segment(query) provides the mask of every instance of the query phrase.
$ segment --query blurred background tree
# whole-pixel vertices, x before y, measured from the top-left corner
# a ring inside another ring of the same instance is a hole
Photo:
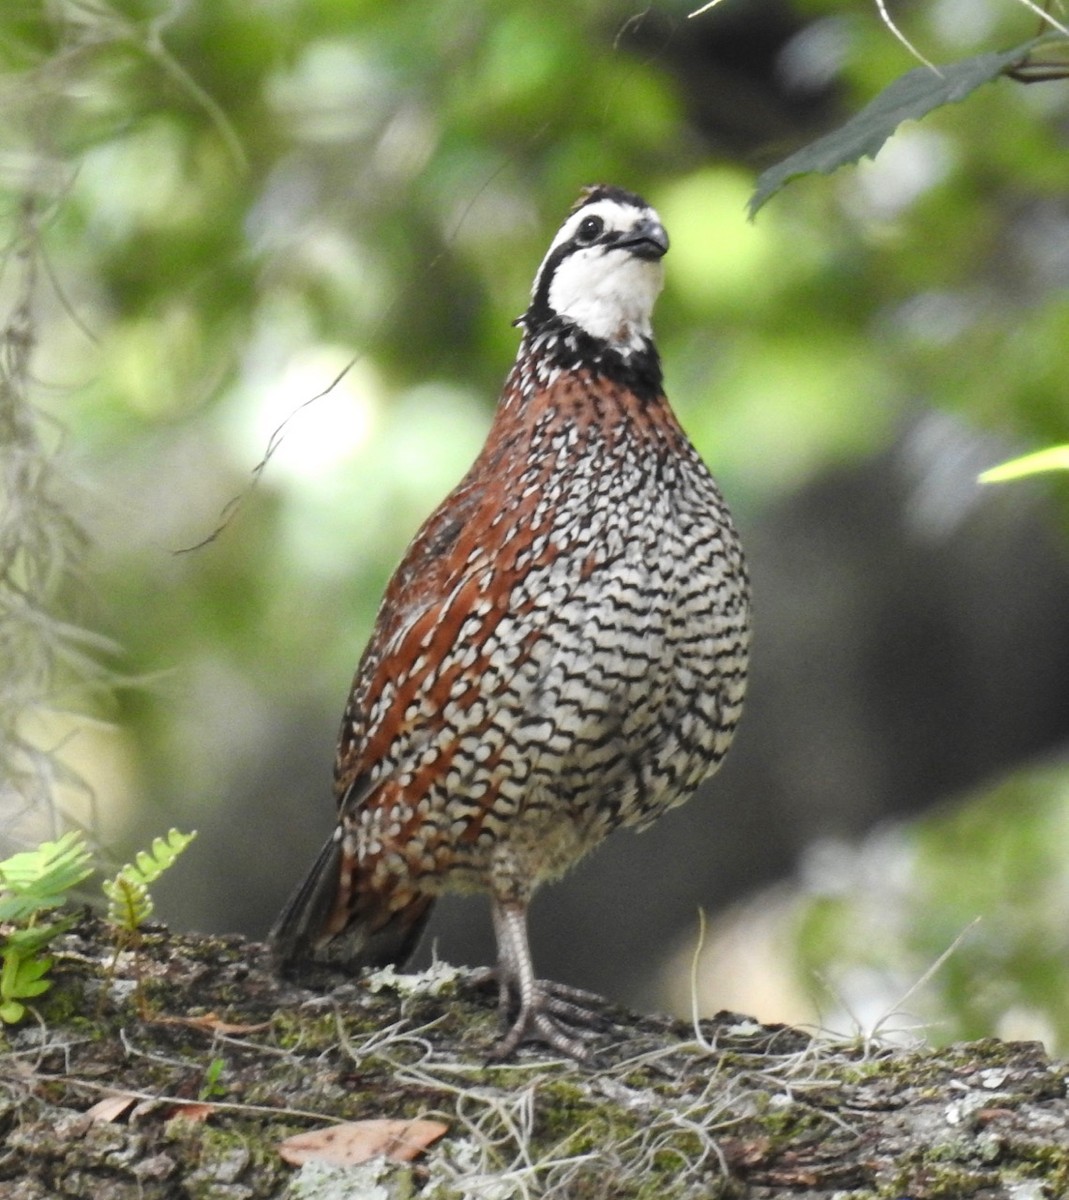
[[[1018,451],[1066,440],[1069,252],[1068,85],[997,83],[898,132],[873,163],[793,184],[748,224],[744,210],[756,171],[840,121],[915,62],[872,7],[835,0],[730,0],[690,21],[688,0],[660,0],[639,11],[618,0],[377,3],[350,1],[33,0],[0,9],[2,307],[9,389],[30,443],[5,432],[5,460],[47,471],[47,495],[67,522],[43,587],[70,652],[33,666],[22,656],[47,623],[4,609],[3,833],[12,846],[38,840],[57,816],[87,822],[117,858],[172,824],[202,831],[177,892],[159,886],[160,911],[175,925],[263,933],[331,824],[330,767],[340,710],[382,588],[408,537],[475,456],[518,339],[512,326],[549,238],[582,184],[606,180],[640,191],[660,209],[673,239],[656,325],[672,403],[733,503],[749,552],[757,601],[756,667],[740,743],[707,793],[638,839],[622,834],[534,906],[535,955],[549,976],[686,1012],[699,903],[715,914],[697,975],[702,1008],[736,1005],[768,1020],[851,1014],[871,1026],[978,914],[984,918],[911,1005],[943,1036],[1028,1030],[1069,1045],[1065,826],[1069,812],[1069,580],[1066,485],[1059,478],[981,489],[976,473]],[[934,62],[1014,45],[1036,32],[1037,18],[1016,0],[923,0],[894,10],[906,34]],[[484,904],[449,902],[431,927],[444,957],[484,962],[492,946]],[[26,527],[8,471],[1,532]],[[89,666],[124,678],[106,697],[85,682]]]

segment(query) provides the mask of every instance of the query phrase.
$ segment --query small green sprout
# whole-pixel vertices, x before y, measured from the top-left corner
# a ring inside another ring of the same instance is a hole
[[[225,1060],[219,1057],[213,1057],[206,1068],[201,1086],[198,1092],[198,1099],[202,1102],[225,1096],[227,1088],[219,1082],[225,1068]]]
[[[113,878],[103,881],[103,891],[109,902],[107,920],[123,934],[133,936],[149,918],[154,910],[154,904],[148,888],[162,873],[171,867],[176,859],[196,836],[196,831],[186,834],[172,828],[166,838],[160,837],[155,838],[149,851],[142,851],[137,854],[134,863],[127,863]]]

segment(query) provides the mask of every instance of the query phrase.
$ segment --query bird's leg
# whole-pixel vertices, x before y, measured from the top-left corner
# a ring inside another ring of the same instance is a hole
[[[536,1040],[582,1062],[590,1059],[589,1051],[579,1038],[565,1031],[560,1022],[583,1026],[604,1025],[602,1018],[575,1002],[581,997],[595,999],[588,993],[535,980],[526,927],[527,901],[504,901],[494,897],[492,901],[493,922],[498,946],[498,964],[499,1006],[507,1019],[510,999],[515,998],[519,1011],[506,1035],[495,1049],[495,1057],[506,1058],[525,1040]]]

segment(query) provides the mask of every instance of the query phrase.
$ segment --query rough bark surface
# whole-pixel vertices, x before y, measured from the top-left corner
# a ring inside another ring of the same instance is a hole
[[[1069,1196],[1069,1067],[1050,1061],[1039,1044],[985,1041],[937,1051],[834,1042],[725,1012],[695,1027],[604,1006],[605,1027],[594,1039],[598,1065],[585,1068],[527,1047],[511,1063],[486,1062],[499,1031],[494,990],[469,973],[440,966],[421,976],[380,975],[319,992],[275,980],[263,946],[234,937],[177,936],[157,926],[145,932],[140,948],[116,955],[108,928],[88,913],[58,945],[53,987],[27,1022],[4,1030],[0,1042],[0,1199],[149,1200],[330,1199],[569,1197],[867,1200],[1036,1200]],[[383,1117],[440,1119],[449,1132],[413,1162],[286,1165],[277,1148],[285,1137],[338,1122]]]

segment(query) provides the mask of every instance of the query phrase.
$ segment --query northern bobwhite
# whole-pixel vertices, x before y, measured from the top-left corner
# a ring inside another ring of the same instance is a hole
[[[418,532],[387,588],[344,713],[335,767],[338,825],[271,933],[283,970],[311,960],[350,970],[403,963],[414,949],[437,895],[447,890],[489,891],[498,948],[497,976],[503,1007],[516,1015],[498,1050],[503,1056],[530,1038],[581,1059],[585,1050],[575,1028],[585,1016],[570,990],[535,979],[527,937],[527,906],[538,885],[562,874],[619,825],[641,829],[687,798],[717,767],[732,741],[744,700],[750,620],[747,574],[739,542],[722,494],[668,406],[650,321],[669,241],[658,214],[639,197],[615,186],[587,188],[557,234],[535,277],[522,340],[485,445],[467,475]]]

